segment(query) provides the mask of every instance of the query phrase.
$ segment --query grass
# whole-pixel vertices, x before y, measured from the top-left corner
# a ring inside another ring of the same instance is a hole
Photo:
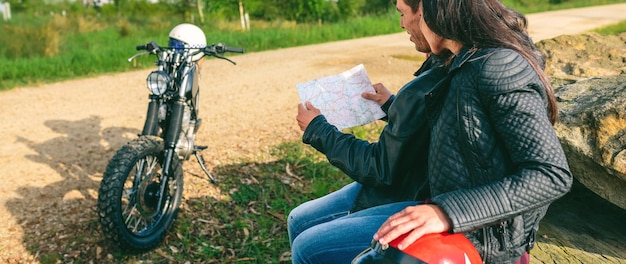
[[[125,60],[135,53],[134,46],[154,40],[163,43],[167,40],[166,33],[175,25],[184,21],[176,18],[161,19],[157,17],[102,17],[93,15],[59,16],[26,16],[16,13],[11,20],[4,23],[0,30],[0,72],[0,91],[22,86],[32,86],[76,78],[81,78],[116,72],[153,67],[153,60],[143,58],[132,65]],[[251,21],[251,31],[245,32],[239,30],[239,21],[207,21],[204,26],[200,25],[205,31],[209,43],[223,42],[229,45],[243,47],[249,52],[275,49],[399,32],[398,15],[393,11],[380,16],[358,16],[349,20],[331,24],[297,24],[287,21],[266,22],[260,21]],[[624,0],[573,0],[567,1],[523,0],[505,0],[505,4],[525,14],[543,11],[624,2]]]
[[[186,262],[195,263],[285,263],[290,261],[289,246],[286,229],[286,217],[291,209],[301,203],[342,187],[350,181],[343,173],[325,161],[324,157],[313,149],[298,142],[283,143],[274,148],[273,154],[277,160],[269,163],[246,162],[220,167],[213,171],[218,176],[220,192],[229,194],[221,198],[207,197],[188,199],[184,202],[180,213],[164,244],[155,250],[140,254],[118,254],[114,246],[109,244],[112,258],[117,262],[135,263],[157,261],[165,259],[169,262],[182,263]]]
[[[166,43],[169,30],[181,21],[171,21],[167,23],[153,23],[151,18],[145,18],[138,22],[128,20],[110,21],[106,19],[87,19],[83,17],[66,17],[56,16],[29,22],[23,17],[16,15],[16,19],[0,29],[0,43],[9,43],[0,47],[0,91],[20,86],[35,85],[75,78],[82,78],[101,74],[153,67],[153,59],[141,59],[132,65],[125,60],[136,53],[134,46],[154,40],[160,43]],[[290,23],[254,23],[249,33],[241,31],[233,23],[221,22],[215,27],[210,23],[203,27],[209,43],[223,42],[230,46],[244,47],[247,52],[268,50],[376,35],[398,32],[402,30],[397,26],[397,18],[395,12],[380,16],[369,16],[327,25],[297,25]],[[135,23],[148,26],[140,26]]]
[[[502,2],[509,7],[513,8],[524,14],[558,10],[591,6],[610,4],[626,2],[623,0],[503,0]]]
[[[621,33],[626,32],[626,21],[622,21],[622,22],[596,29],[594,31],[602,35],[612,35]]]

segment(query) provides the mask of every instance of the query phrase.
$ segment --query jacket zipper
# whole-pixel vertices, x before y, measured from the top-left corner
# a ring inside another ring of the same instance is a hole
[[[506,248],[506,244],[505,239],[506,231],[505,226],[506,226],[505,222],[500,222],[498,227],[498,231],[500,238],[499,237],[500,247],[501,247],[500,250],[503,251],[507,250]]]

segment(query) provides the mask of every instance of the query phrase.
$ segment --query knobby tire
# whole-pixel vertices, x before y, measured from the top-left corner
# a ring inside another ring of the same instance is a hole
[[[162,168],[164,161],[164,144],[162,138],[150,136],[143,136],[127,143],[114,155],[107,166],[100,186],[98,198],[98,212],[102,230],[106,238],[116,244],[120,249],[128,251],[143,251],[155,248],[163,241],[169,228],[176,217],[182,199],[183,187],[183,179],[182,162],[175,157],[171,164],[170,177],[161,208],[161,214],[157,214],[158,198],[155,194],[161,182]],[[139,164],[145,164],[139,184],[133,182],[135,175],[142,166]]]

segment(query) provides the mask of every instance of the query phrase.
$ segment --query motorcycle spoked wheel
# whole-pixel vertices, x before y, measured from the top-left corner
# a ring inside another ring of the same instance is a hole
[[[161,204],[158,205],[164,155],[164,144],[162,139],[154,136],[143,136],[131,141],[120,149],[113,157],[107,166],[100,187],[98,197],[98,212],[102,230],[106,238],[118,245],[120,249],[132,251],[143,251],[155,248],[163,241],[168,230],[176,217],[182,199],[183,187],[183,178],[182,163],[175,157],[172,162],[170,172],[171,177],[168,181]],[[162,209],[159,214],[158,206]]]

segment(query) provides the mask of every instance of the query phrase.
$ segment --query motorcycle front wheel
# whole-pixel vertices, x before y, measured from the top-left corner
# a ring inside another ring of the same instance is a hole
[[[165,187],[165,191],[161,193],[162,176],[164,160],[164,144],[162,138],[151,136],[142,136],[126,144],[115,154],[107,166],[100,185],[98,197],[98,212],[102,230],[106,238],[118,245],[122,250],[141,251],[147,250],[157,247],[164,239],[167,231],[175,219],[182,199],[183,187],[183,179],[182,162],[174,155],[169,172],[170,176]]]

